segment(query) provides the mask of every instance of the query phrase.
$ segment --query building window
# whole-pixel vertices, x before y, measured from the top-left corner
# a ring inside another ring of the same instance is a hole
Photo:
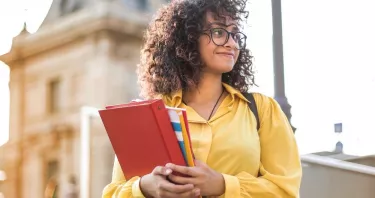
[[[49,84],[49,94],[48,101],[49,106],[48,108],[50,113],[56,113],[62,110],[62,100],[61,87],[61,83],[59,79],[53,79]]]
[[[56,177],[58,172],[59,164],[57,160],[52,160],[47,163],[47,173],[46,178],[47,176],[47,181],[51,179],[52,178]]]

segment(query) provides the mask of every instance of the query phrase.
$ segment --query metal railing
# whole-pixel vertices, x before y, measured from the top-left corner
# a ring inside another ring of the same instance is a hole
[[[305,155],[301,156],[301,160],[303,165],[306,165],[306,162],[329,167],[341,169],[349,171],[371,175],[375,176],[375,167],[368,166],[351,162],[336,159],[328,157],[320,156],[312,154],[307,154],[309,155]]]
[[[314,198],[318,197],[327,198],[375,198],[375,166],[361,164],[358,160],[364,157],[346,156],[322,156],[315,154],[309,154],[307,155],[301,156],[301,160],[303,168],[303,177],[300,192],[301,198]]]

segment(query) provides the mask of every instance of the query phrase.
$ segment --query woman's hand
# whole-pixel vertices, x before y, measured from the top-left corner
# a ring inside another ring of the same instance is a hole
[[[191,184],[177,185],[170,182],[165,177],[172,175],[172,169],[160,166],[154,169],[152,173],[146,175],[141,178],[140,185],[141,190],[146,197],[161,198],[174,198],[178,197],[185,198],[197,198],[200,194],[200,189],[196,188]]]
[[[210,167],[202,162],[195,160],[196,167],[191,167],[181,166],[173,164],[168,164],[165,166],[173,171],[181,173],[190,177],[184,177],[173,175],[169,175],[168,177],[171,181],[182,185],[186,185],[191,184],[195,187],[200,189],[201,196],[219,196],[225,193],[225,182],[223,176],[219,173],[210,168]]]

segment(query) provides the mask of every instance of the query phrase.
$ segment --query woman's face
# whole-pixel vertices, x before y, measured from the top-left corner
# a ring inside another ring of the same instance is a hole
[[[218,74],[229,72],[232,70],[238,58],[239,54],[240,45],[242,46],[241,42],[244,42],[243,34],[239,33],[234,36],[229,34],[228,37],[228,32],[236,33],[240,31],[237,25],[237,22],[228,17],[224,19],[216,19],[215,15],[211,12],[207,12],[206,17],[206,21],[203,34],[199,37],[199,48],[202,60],[204,64],[203,71]]]

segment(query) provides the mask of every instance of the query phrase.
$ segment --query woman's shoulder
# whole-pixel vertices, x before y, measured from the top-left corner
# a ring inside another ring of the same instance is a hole
[[[281,110],[279,103],[273,98],[264,94],[257,92],[252,92],[257,108],[260,114],[263,112],[271,110],[273,112],[277,112]]]
[[[262,105],[266,103],[270,103],[273,99],[274,100],[273,98],[262,93],[258,92],[251,92],[251,94],[252,94],[257,105],[260,106],[262,103]]]

